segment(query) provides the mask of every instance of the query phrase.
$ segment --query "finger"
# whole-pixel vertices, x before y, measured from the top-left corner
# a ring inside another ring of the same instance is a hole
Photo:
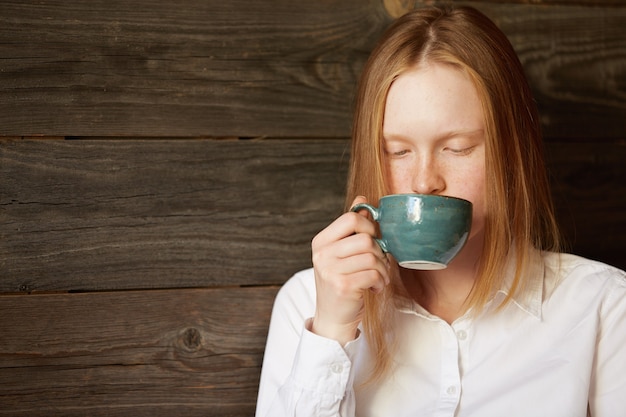
[[[354,265],[354,261],[343,264],[343,261],[358,255],[366,255],[377,261],[385,267],[389,267],[389,260],[375,240],[369,235],[365,233],[359,233],[321,247],[313,247],[312,254],[313,265],[319,270],[337,273],[353,273],[359,269],[343,267],[350,265]],[[367,263],[360,269],[366,269],[371,265]]]
[[[355,310],[347,315],[357,314],[361,307],[364,292],[373,290],[378,293],[383,290],[385,286],[385,281],[378,271],[374,270],[364,270],[356,273],[345,275],[335,276],[335,280],[327,281],[320,281],[316,282],[316,289],[318,296],[318,306],[325,305],[327,310],[333,311]],[[334,300],[329,305],[327,300]]]
[[[378,244],[372,236],[366,233],[357,233],[343,239],[331,245],[327,248],[328,252],[333,254],[334,257],[342,259],[359,254],[371,253],[376,255],[381,260],[386,261],[387,258]]]
[[[353,286],[353,290],[363,290],[373,288],[381,290],[390,282],[390,272],[388,264],[375,255],[370,253],[363,253],[343,260],[341,268],[343,276],[349,276],[351,285]]]
[[[371,236],[376,236],[376,227],[374,223],[362,215],[352,212],[347,212],[338,218],[318,234],[313,240],[313,247],[316,248],[322,247],[355,234],[361,233],[365,233]]]
[[[370,250],[357,253],[352,250],[349,255],[342,258],[338,257],[338,251],[344,249],[337,249],[336,247],[346,246],[343,241],[338,245],[326,248],[322,252],[318,253],[314,261],[315,265],[320,277],[332,287],[341,287],[341,292],[345,294],[344,290],[354,291],[366,289],[372,287],[382,287],[390,282],[390,264],[388,258],[381,252],[376,243],[372,243],[372,238],[366,235],[364,240],[367,240],[377,248]],[[373,271],[377,274],[375,276],[367,275],[372,281],[368,282],[351,278],[367,271]],[[352,277],[347,279],[344,277]]]

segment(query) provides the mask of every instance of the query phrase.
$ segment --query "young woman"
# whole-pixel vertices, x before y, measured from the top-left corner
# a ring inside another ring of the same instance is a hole
[[[538,115],[520,63],[504,34],[486,17],[471,7],[449,8],[423,8],[403,16],[392,25],[373,52],[362,74],[355,113],[347,207],[366,200],[375,204],[382,195],[401,193],[439,194],[463,198],[474,203],[472,230],[465,247],[446,269],[435,271],[406,270],[384,255],[376,243],[377,227],[364,213],[347,212],[317,235],[312,242],[313,268],[296,274],[281,290],[276,299],[267,342],[257,408],[257,417],[306,416],[609,416],[626,415],[626,361],[622,352],[626,342],[626,275],[606,265],[559,252],[559,238],[545,171]]]

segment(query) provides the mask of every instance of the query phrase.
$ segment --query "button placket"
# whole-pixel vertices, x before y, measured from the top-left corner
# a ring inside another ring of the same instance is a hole
[[[440,402],[436,416],[446,416],[453,415],[459,403],[461,391],[461,380],[460,357],[458,337],[454,328],[446,323],[442,323],[442,367],[440,393]]]
[[[454,328],[455,334],[457,340],[459,352],[459,364],[461,372],[461,375],[463,375],[467,369],[469,365],[470,355],[469,351],[470,339],[470,330],[468,326],[470,322],[466,321],[462,321],[454,324]]]

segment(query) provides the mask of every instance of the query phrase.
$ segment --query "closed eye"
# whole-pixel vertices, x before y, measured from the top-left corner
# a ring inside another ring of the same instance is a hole
[[[455,155],[461,156],[468,155],[473,152],[476,147],[477,146],[469,146],[471,147],[457,148],[448,147],[444,148],[444,151],[446,151],[450,152]]]
[[[409,153],[410,152],[408,149],[392,150],[385,149],[385,154],[390,157],[395,157],[393,158],[401,157]]]

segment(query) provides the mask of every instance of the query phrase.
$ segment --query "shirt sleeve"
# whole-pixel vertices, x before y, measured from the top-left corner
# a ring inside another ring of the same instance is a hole
[[[626,395],[626,362],[624,358],[624,346],[626,346],[626,274],[622,271],[607,267],[610,276],[608,294],[602,306],[600,313],[600,325],[597,337],[597,344],[590,392],[589,405],[592,417],[606,417],[623,415]]]
[[[355,405],[353,386],[352,356],[356,354],[356,348],[362,336],[343,347],[336,341],[320,337],[309,330],[312,316],[315,310],[315,291],[311,276],[307,283],[307,277],[295,275],[278,293],[272,314],[264,358],[255,417],[353,417]]]

